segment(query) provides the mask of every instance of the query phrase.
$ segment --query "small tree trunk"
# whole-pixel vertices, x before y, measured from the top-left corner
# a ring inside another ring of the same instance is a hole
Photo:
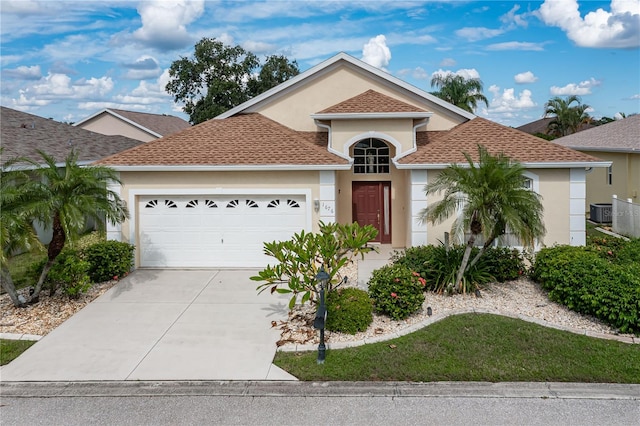
[[[467,266],[467,271],[471,268],[477,263],[479,259],[484,253],[489,246],[495,241],[495,237],[492,237],[485,243],[478,253]]]
[[[24,307],[25,305],[20,299],[19,297],[11,276],[8,270],[2,267],[1,274],[1,280],[2,288],[6,291],[15,307]]]
[[[37,283],[33,294],[29,303],[37,302],[38,298],[49,271],[52,267],[56,258],[60,254],[64,247],[66,240],[66,235],[62,226],[59,215],[57,212],[54,217],[52,229],[52,238],[48,248],[48,260],[44,267]]]
[[[465,271],[466,271],[472,249],[474,245],[476,237],[475,234],[472,233],[467,243],[461,264],[457,274],[456,281],[456,291],[460,292],[461,287],[462,289],[462,284],[461,282]]]

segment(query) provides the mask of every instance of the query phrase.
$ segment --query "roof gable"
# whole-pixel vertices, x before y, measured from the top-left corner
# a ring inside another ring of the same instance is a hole
[[[449,113],[464,119],[471,119],[476,116],[468,112],[387,73],[345,53],[342,52],[281,84],[218,116],[214,119],[224,119],[243,112],[254,112],[260,105],[268,103],[291,91],[306,85],[339,67],[349,67],[367,75],[394,89],[402,92],[414,98],[433,103]]]
[[[371,89],[363,93],[320,111],[316,114],[348,114],[371,113],[423,113],[427,111],[378,92]]]
[[[502,153],[517,162],[530,164],[589,163],[598,163],[600,159],[557,145],[545,140],[482,118],[476,118],[457,126],[450,131],[438,132],[418,132],[417,139],[417,151],[401,159],[398,163],[408,165],[422,165],[466,163],[465,152],[469,154],[474,160],[478,161],[478,144],[486,147],[489,153],[494,155]]]
[[[191,127],[190,123],[178,117],[164,114],[155,114],[115,109],[105,109],[74,124],[74,126],[80,126],[85,123],[99,118],[101,115],[108,114],[137,128],[156,137],[161,137],[169,135]]]

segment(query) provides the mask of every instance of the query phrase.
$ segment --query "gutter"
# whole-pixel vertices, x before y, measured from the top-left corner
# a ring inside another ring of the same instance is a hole
[[[566,168],[585,168],[585,169],[597,167],[609,167],[613,163],[610,161],[601,161],[597,162],[523,162],[519,164],[528,169],[543,169]],[[396,164],[397,169],[409,169],[432,170],[439,170],[447,167],[453,164],[463,167],[468,167],[468,163],[431,163],[429,164]]]
[[[328,144],[327,148],[329,152],[349,161],[349,170],[353,161],[349,156],[343,153],[336,150],[332,147],[332,129],[330,125],[325,124],[321,123],[319,119],[314,119],[314,123],[319,127],[327,129],[328,133]]]

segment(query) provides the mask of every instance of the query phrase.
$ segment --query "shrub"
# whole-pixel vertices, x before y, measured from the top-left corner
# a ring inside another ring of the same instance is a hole
[[[415,271],[420,274],[423,278],[427,278],[427,267],[426,262],[434,256],[435,247],[431,245],[409,247],[401,251],[395,251],[391,258],[392,264],[402,265],[413,271]]]
[[[46,284],[50,289],[52,295],[58,288],[62,288],[64,293],[73,298],[77,298],[81,294],[87,291],[91,286],[91,282],[88,275],[89,263],[82,259],[78,251],[71,249],[66,249],[61,252],[56,259],[46,278]],[[44,267],[44,262],[41,268]]]
[[[371,323],[373,319],[372,313],[373,309],[372,303],[366,291],[355,288],[340,288],[327,294],[327,321],[326,326],[327,330],[352,334],[366,330]]]
[[[489,274],[498,282],[504,282],[518,279],[525,272],[524,258],[521,252],[516,249],[501,247],[492,247],[487,249],[479,261],[484,263]]]
[[[388,265],[374,271],[369,282],[369,294],[374,303],[374,307],[377,312],[384,314],[395,320],[400,320],[406,318],[417,311],[421,308],[425,298],[423,290],[426,284],[425,279],[419,276],[419,274],[401,265]]]
[[[84,252],[86,259],[89,263],[89,275],[92,281],[97,283],[107,281],[118,277],[125,276],[131,269],[133,265],[134,246],[127,243],[115,241],[106,241],[89,246]]]
[[[579,247],[560,246],[543,249],[537,254],[532,272],[532,278],[542,284],[543,288],[549,291],[549,299],[565,305],[570,309],[583,314],[592,315],[598,318],[623,332],[640,334],[640,278],[635,265],[619,265],[610,261],[597,252],[589,248]]]

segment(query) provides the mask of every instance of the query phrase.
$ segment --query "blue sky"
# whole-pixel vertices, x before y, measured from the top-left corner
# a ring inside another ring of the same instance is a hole
[[[431,91],[430,80],[435,72],[451,72],[481,79],[490,105],[479,107],[475,114],[506,125],[517,126],[542,117],[545,102],[555,96],[579,95],[594,117],[613,116],[621,111],[628,115],[640,112],[640,0],[578,1],[574,0],[530,1],[335,1],[73,1],[1,0],[1,105],[41,116],[74,123],[107,107],[185,116],[164,89],[169,77],[167,71],[173,60],[192,54],[194,44],[204,37],[216,38],[230,45],[239,45],[261,57],[280,53],[297,62],[303,71],[342,50],[424,90]]]

